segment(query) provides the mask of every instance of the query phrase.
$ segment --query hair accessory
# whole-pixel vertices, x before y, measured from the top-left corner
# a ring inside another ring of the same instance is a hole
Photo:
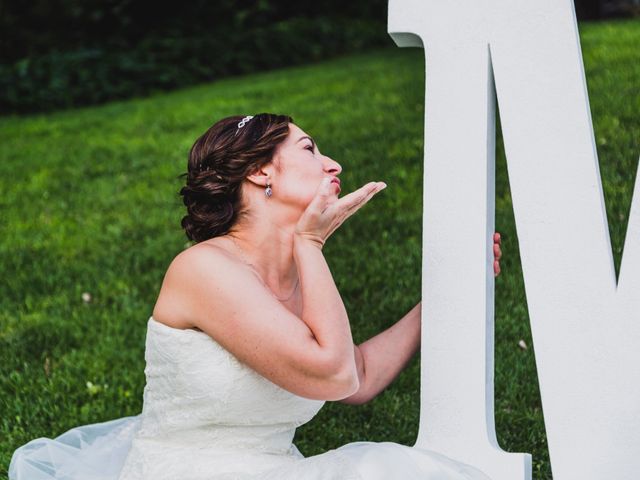
[[[253,116],[246,116],[238,123],[237,127],[238,129],[243,127],[249,120],[253,118]]]
[[[267,197],[271,197],[272,195],[272,191],[271,187],[269,183],[267,183],[267,186],[265,190],[265,194]]]

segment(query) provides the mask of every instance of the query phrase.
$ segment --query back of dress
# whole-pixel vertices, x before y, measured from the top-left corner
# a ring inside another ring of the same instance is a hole
[[[120,476],[120,480],[178,478],[198,478],[197,471],[202,470],[202,478],[211,478],[212,473],[236,472],[257,473],[303,457],[292,443],[296,427],[307,422],[318,412],[325,402],[301,397],[281,388],[239,361],[206,333],[191,329],[182,330],[167,326],[150,317],[147,324],[144,402],[138,430]]]

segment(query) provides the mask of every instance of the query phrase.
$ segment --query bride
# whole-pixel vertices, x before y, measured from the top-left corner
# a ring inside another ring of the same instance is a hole
[[[354,345],[346,311],[322,252],[326,240],[342,223],[387,186],[382,182],[371,182],[339,198],[341,165],[320,152],[314,141],[287,116],[263,113],[253,116],[232,116],[218,121],[197,140],[190,151],[185,185],[180,192],[188,211],[181,224],[194,245],[178,254],[167,269],[155,307],[147,323],[143,409],[140,415],[75,428],[54,439],[35,439],[14,452],[9,470],[10,480],[166,480],[281,479],[285,480],[488,479],[480,470],[437,453],[388,442],[355,442],[305,459],[292,442],[296,427],[310,421],[327,400],[359,405],[372,399],[392,382],[416,352],[420,341],[420,303],[394,325],[361,345]],[[494,234],[494,274],[499,274],[500,237]]]

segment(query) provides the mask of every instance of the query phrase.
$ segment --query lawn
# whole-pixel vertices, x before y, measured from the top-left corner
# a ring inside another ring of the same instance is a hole
[[[389,187],[348,221],[327,241],[324,251],[348,311],[355,341],[361,342],[394,323],[420,300],[422,177],[424,105],[424,58],[422,50],[392,47],[315,64],[232,78],[167,94],[52,114],[0,118],[1,270],[0,321],[0,477],[5,477],[13,450],[35,437],[54,437],[74,426],[138,414],[143,406],[145,329],[166,268],[175,255],[189,244],[179,224],[185,210],[178,195],[190,145],[216,120],[232,114],[247,115],[261,112],[286,113],[317,140],[320,150],[342,164],[342,191],[346,193],[371,180],[384,180]],[[581,38],[616,269],[619,265],[640,148],[640,21],[580,24]],[[499,442],[504,450],[533,453],[535,479],[551,478],[536,371],[503,148],[498,139],[496,228],[503,236],[502,274],[496,280],[495,420]],[[349,406],[329,401],[311,422],[298,428],[294,442],[307,457],[352,441],[392,441],[410,445],[416,441],[419,412],[419,353],[390,387],[365,406]]]

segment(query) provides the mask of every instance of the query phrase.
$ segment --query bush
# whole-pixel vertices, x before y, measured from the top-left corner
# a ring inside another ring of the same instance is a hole
[[[349,52],[355,52],[392,43],[384,25],[376,21],[345,18],[316,17],[312,20],[298,17],[275,22],[266,26],[258,26],[245,30],[217,29],[211,35],[185,36],[148,36],[128,49],[86,48],[63,52],[56,51],[18,61],[10,65],[0,65],[0,111],[22,113],[74,107],[147,94],[158,91],[219,79],[226,76],[310,62]]]

